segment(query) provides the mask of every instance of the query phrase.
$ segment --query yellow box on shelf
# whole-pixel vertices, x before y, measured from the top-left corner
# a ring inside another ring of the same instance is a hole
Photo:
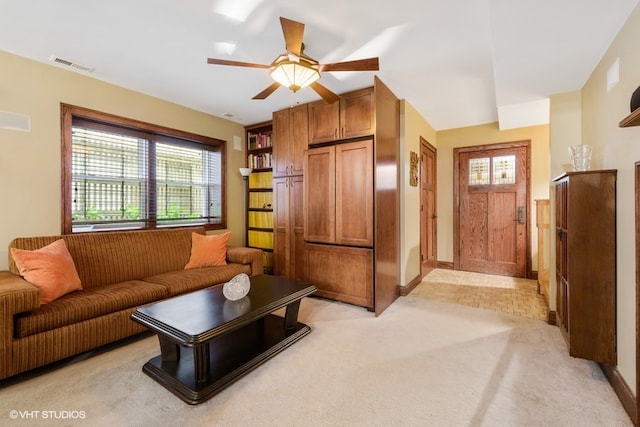
[[[272,188],[273,184],[273,177],[272,172],[254,172],[249,175],[249,189],[264,188]]]
[[[271,232],[258,231],[254,230],[248,230],[248,242],[249,246],[253,247],[269,249],[273,249],[273,233]]]
[[[272,209],[273,195],[271,192],[253,192],[249,194],[249,208],[253,208]]]
[[[268,228],[273,229],[273,212],[248,212],[248,227],[264,228]]]

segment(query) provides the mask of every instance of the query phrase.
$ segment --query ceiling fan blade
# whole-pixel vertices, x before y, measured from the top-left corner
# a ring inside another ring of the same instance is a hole
[[[375,71],[379,70],[379,57],[370,58],[336,63],[328,64],[323,64],[319,66],[319,70],[321,71]]]
[[[302,48],[304,29],[304,24],[291,20],[286,18],[280,17],[280,20],[285,41],[287,51],[299,57],[302,52]]]
[[[322,85],[316,82],[312,82],[310,86],[312,89],[322,97],[324,101],[330,104],[335,102],[339,100],[339,96],[334,93]]]
[[[244,62],[228,60],[212,58],[208,58],[207,61],[208,64],[221,65],[238,66],[242,67],[265,68],[270,68],[270,65],[268,65],[253,63]]]
[[[266,98],[270,95],[277,89],[281,86],[281,84],[277,82],[275,82],[258,94],[253,97],[252,99],[264,99]]]

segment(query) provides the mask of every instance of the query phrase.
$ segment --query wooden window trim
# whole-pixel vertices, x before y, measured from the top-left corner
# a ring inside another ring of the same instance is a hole
[[[210,145],[219,148],[221,157],[221,196],[222,204],[220,224],[204,224],[205,229],[227,229],[226,168],[226,141],[220,139],[209,137],[119,116],[69,104],[61,103],[61,169],[62,173],[61,192],[61,216],[62,220],[61,229],[62,234],[72,234],[72,196],[71,192],[72,174],[72,122],[74,118],[88,120],[93,122],[109,124],[134,131],[146,132],[169,137],[174,137],[193,142]],[[151,229],[146,228],[138,230]]]

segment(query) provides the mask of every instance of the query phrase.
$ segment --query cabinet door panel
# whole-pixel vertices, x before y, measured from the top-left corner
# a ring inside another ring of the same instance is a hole
[[[308,108],[307,104],[294,107],[279,111],[273,113],[273,168],[274,176],[290,176],[303,174],[304,157],[304,153],[308,146],[309,131],[308,114]]]
[[[338,139],[339,121],[340,117],[339,108],[339,101],[332,104],[327,104],[323,101],[309,103],[309,144],[331,141]]]
[[[336,145],[336,243],[355,246],[373,247],[373,144],[372,140]]]
[[[290,116],[288,110],[282,110],[273,113],[272,119],[273,127],[273,132],[272,136],[273,142],[272,155],[273,153],[272,163],[273,173],[275,177],[288,175],[290,163],[289,158],[290,134]]]
[[[340,139],[352,138],[360,136],[373,135],[375,131],[375,110],[373,89],[371,87],[343,95],[340,100]]]
[[[312,242],[335,243],[335,146],[309,149],[305,161],[304,210],[304,239]]]
[[[302,175],[303,173],[305,151],[308,147],[309,130],[308,115],[308,108],[307,103],[290,109],[290,120],[291,124],[290,135],[290,164],[289,169],[290,175]]]
[[[373,308],[373,249],[353,248],[340,246],[308,244],[309,275],[308,280],[318,288],[316,295],[366,307]]]

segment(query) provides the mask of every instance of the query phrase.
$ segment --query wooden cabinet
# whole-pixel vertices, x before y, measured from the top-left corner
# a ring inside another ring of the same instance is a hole
[[[318,288],[316,295],[370,308],[374,307],[373,284],[373,250],[371,249],[332,245],[308,244],[308,281],[312,283]]]
[[[319,143],[353,138],[375,134],[375,97],[373,88],[366,88],[341,95],[339,101],[329,105],[323,101],[319,101],[309,104],[309,144]]]
[[[271,273],[273,265],[273,247],[274,243],[273,224],[273,196],[272,192],[273,186],[272,163],[272,127],[271,122],[245,127],[247,146],[247,166],[253,170],[248,178],[246,203],[247,207],[246,218],[246,236],[247,246],[263,249],[263,264],[266,273]]]
[[[274,178],[274,257],[274,274],[297,280],[307,280],[307,264],[306,249],[303,232],[303,197],[304,183],[302,175],[301,176],[287,177]]]
[[[305,166],[304,207],[304,237],[308,270],[308,280],[318,288],[318,295],[370,308],[374,307],[373,290],[373,141],[370,139],[308,149]]]
[[[400,103],[398,98],[375,76],[373,87],[341,95],[341,101],[330,105],[320,101],[275,112],[273,116],[274,222],[274,270],[276,274],[313,283],[319,288],[318,295],[366,307],[379,315],[398,297],[400,262],[400,196],[397,170],[400,164]],[[311,147],[310,136],[316,145]]]
[[[570,355],[609,364],[616,365],[616,174],[615,169],[601,171],[569,172],[555,179],[555,220],[557,303],[557,322],[568,344]]]
[[[273,113],[273,172],[275,177],[301,175],[303,174],[304,152],[308,145],[308,104],[293,107],[278,111]]]
[[[306,266],[305,249],[303,234],[303,171],[305,151],[308,145],[308,105],[304,104],[278,111],[273,113],[273,147],[274,203],[275,212],[274,223],[274,274],[297,280],[306,280]]]
[[[364,247],[373,247],[373,140],[359,141],[308,149],[305,168],[306,174],[304,196],[304,237],[306,241],[312,242]]]

